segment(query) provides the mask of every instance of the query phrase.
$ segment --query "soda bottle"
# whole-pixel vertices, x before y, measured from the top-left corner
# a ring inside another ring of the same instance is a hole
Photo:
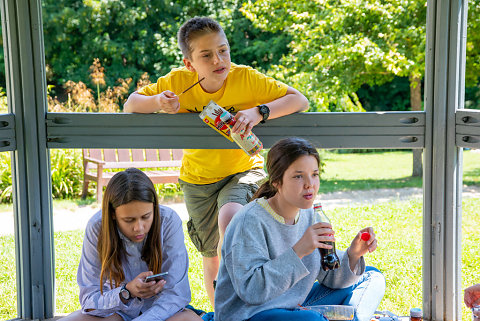
[[[324,243],[332,246],[332,249],[317,248],[321,255],[321,266],[324,271],[332,270],[340,267],[340,261],[336,253],[335,246],[335,242],[326,241],[322,243]],[[323,211],[322,206],[319,202],[314,205],[314,210],[315,214],[318,214],[320,218],[320,222],[325,222],[330,223],[330,221]]]
[[[241,148],[245,152],[250,156],[253,156],[260,152],[263,147],[263,145],[256,135],[251,131],[247,136],[242,133],[236,133],[230,132],[231,137]],[[235,125],[236,121],[232,114],[225,110],[220,116],[220,120],[221,120],[231,128]]]

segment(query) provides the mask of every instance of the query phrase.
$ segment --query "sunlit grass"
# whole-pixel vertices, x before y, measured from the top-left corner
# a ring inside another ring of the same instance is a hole
[[[419,200],[409,202],[394,202],[362,207],[340,208],[327,212],[336,231],[337,245],[338,249],[345,249],[357,231],[364,226],[373,226],[380,243],[377,251],[366,256],[367,264],[379,268],[385,275],[387,282],[387,290],[379,309],[391,311],[399,315],[407,315],[410,307],[422,307],[422,205]],[[81,251],[84,231],[55,232],[56,282],[56,313],[66,313],[79,309],[78,294],[78,287],[76,283],[76,273]],[[463,274],[462,289],[472,284],[480,282],[480,264],[478,223],[480,219],[480,199],[468,199],[463,202],[462,270]],[[14,236],[0,237],[0,253],[2,257],[0,264],[0,319],[8,319],[16,317],[16,295],[14,251]],[[203,286],[202,259],[188,237],[184,226],[186,244],[190,260],[189,276],[192,292],[192,306],[211,312],[212,308]],[[471,314],[462,304],[463,320],[471,320]]]

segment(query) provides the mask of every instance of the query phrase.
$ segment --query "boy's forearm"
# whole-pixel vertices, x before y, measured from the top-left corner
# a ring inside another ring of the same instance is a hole
[[[285,96],[279,98],[271,102],[266,103],[270,110],[270,114],[269,119],[273,119],[294,113],[307,110],[309,103],[306,97],[298,91],[291,87],[289,87]]]
[[[128,98],[124,105],[124,112],[129,113],[152,113],[156,112],[160,110],[160,106],[158,106],[158,103],[154,96],[149,96],[138,94],[137,92],[133,92]]]

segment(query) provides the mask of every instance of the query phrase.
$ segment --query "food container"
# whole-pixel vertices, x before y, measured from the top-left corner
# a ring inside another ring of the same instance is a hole
[[[299,309],[316,311],[320,313],[326,317],[329,321],[336,320],[352,320],[354,316],[354,309],[352,306],[344,305],[315,305],[311,306],[300,307]]]

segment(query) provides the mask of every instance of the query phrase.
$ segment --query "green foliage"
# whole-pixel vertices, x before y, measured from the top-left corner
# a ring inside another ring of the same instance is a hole
[[[252,66],[266,72],[272,64],[278,64],[284,54],[288,54],[288,44],[291,40],[290,34],[279,32],[269,32],[255,27],[252,22],[245,17],[240,10],[243,1],[239,0],[229,0],[224,2],[225,9],[219,11],[216,17],[223,27],[231,47],[231,58],[233,62]]]
[[[294,83],[314,101],[315,110],[352,111],[362,110],[355,93],[363,84],[379,85],[392,80],[394,76],[420,75],[424,68],[426,7],[424,1],[401,1],[395,0],[383,1],[371,0],[360,3],[353,0],[305,1],[287,2],[279,0],[248,1],[242,10],[256,26],[268,31],[282,31],[293,37],[290,45],[291,53],[281,61],[284,66],[278,66],[276,70],[287,74]]]
[[[12,186],[11,165],[10,152],[0,152],[0,203],[12,203]]]
[[[0,114],[4,113],[8,113],[8,108],[6,92],[5,92],[4,88],[0,87]],[[0,67],[1,69],[1,65]]]
[[[176,33],[179,27],[187,17],[198,15],[210,15],[214,7],[218,6],[219,1],[201,1],[179,0],[175,1],[155,0],[129,0],[125,1],[107,0],[87,0],[83,1],[61,0],[42,0],[43,8],[46,62],[51,68],[49,82],[59,85],[69,80],[86,82],[92,57],[97,57],[108,72],[106,84],[112,86],[117,79],[130,77],[137,79],[145,72],[162,75],[181,62],[180,52],[176,44]]]
[[[466,87],[479,86],[480,64],[480,1],[468,1],[468,18],[466,52],[466,73],[465,77]],[[478,103],[478,95],[477,97],[477,105]]]
[[[375,85],[374,86],[362,85],[360,89],[357,92],[358,97],[363,107],[367,111],[411,111],[409,95],[410,90],[409,85],[409,79],[406,77],[396,77],[391,81],[379,86]]]
[[[242,5],[239,0],[220,1],[216,0],[178,0],[174,1],[156,0],[132,0],[124,1],[106,0],[102,1],[96,0],[75,1],[69,0],[42,0],[43,9],[46,63],[49,67],[48,82],[59,88],[69,80],[77,83],[81,81],[97,92],[96,84],[92,84],[87,77],[91,59],[97,56],[107,75],[105,80],[106,86],[113,86],[117,79],[133,78],[134,83],[147,71],[154,79],[167,73],[171,68],[182,65],[182,55],[177,46],[176,34],[180,26],[188,19],[194,16],[213,16],[223,25],[232,47],[232,60],[238,63],[249,64],[264,69],[273,61],[277,62],[285,51],[289,35],[273,34],[255,28],[237,9]]]
[[[52,193],[54,198],[70,199],[79,197],[82,189],[83,177],[83,167],[82,154],[81,150],[75,149],[68,150],[56,149],[51,151],[51,171]]]

